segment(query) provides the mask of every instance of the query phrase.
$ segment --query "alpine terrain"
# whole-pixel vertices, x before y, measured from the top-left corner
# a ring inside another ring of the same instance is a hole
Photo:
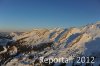
[[[32,31],[28,32],[0,32],[0,66],[100,66],[100,22],[98,22],[94,24],[88,24],[88,25],[76,28],[77,27],[66,28],[62,28],[46,29],[47,28],[39,29],[33,29]],[[68,62],[67,63],[57,62],[55,64],[54,60],[52,63],[49,63],[49,60],[47,60],[48,62],[47,63],[39,61],[41,57],[46,58],[58,59],[63,57],[65,59],[63,59],[65,62],[67,58],[68,60]]]

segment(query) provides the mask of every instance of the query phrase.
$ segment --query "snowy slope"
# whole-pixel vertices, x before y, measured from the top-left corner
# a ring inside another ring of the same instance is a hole
[[[40,58],[38,57],[57,58],[61,57],[68,58],[69,58],[69,61],[73,62],[71,63],[67,63],[64,65],[69,66],[76,66],[74,65],[84,66],[89,65],[89,63],[82,63],[78,64],[76,61],[78,60],[75,58],[80,57],[95,57],[94,63],[93,64],[91,63],[90,62],[90,66],[92,65],[95,66],[99,66],[100,64],[100,33],[100,23],[98,22],[94,24],[90,24],[79,28],[73,28],[65,29],[61,28],[49,29],[33,29],[33,30],[29,32],[19,33],[21,34],[13,33],[9,34],[12,36],[14,36],[12,40],[14,41],[13,43],[7,46],[6,45],[7,52],[6,51],[2,54],[1,52],[0,57],[0,58],[2,62],[1,65],[12,66],[34,66],[35,60]],[[58,66],[63,65],[60,63],[51,65],[52,66]],[[47,66],[49,65],[46,65],[41,63],[42,65]],[[7,59],[3,59],[3,57],[6,57],[6,58]],[[8,54],[7,58],[6,56]],[[31,60],[30,58],[31,55]]]

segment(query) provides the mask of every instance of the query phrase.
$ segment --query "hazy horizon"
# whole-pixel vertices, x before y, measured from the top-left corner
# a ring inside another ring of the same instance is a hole
[[[83,26],[87,24],[94,23],[97,21],[100,21],[100,0],[75,0],[77,1],[73,0],[8,0],[10,1],[6,0],[0,0],[0,31],[29,31],[33,29],[34,28],[53,28],[58,27],[65,28],[74,27],[78,27]]]

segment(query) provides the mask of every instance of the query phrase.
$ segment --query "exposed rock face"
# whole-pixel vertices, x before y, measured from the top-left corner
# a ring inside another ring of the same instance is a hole
[[[3,46],[0,46],[0,54],[7,52],[7,48]]]
[[[17,52],[17,47],[15,46],[11,46],[13,47],[9,47],[8,50],[9,54],[11,55],[15,55]]]
[[[100,64],[100,58],[99,60],[100,54],[100,49],[99,51],[100,45],[100,23],[94,23],[96,24],[92,24],[79,28],[61,29],[62,28],[48,29],[34,29],[34,30],[30,32],[14,33],[9,34],[9,36],[2,35],[4,36],[0,37],[0,66],[2,65],[9,66],[78,66],[76,65],[81,66],[99,66]],[[54,63],[54,62],[50,64],[48,63],[40,63],[40,57],[49,58],[59,58],[63,57],[65,58],[69,58],[69,61],[73,63]],[[95,58],[94,62],[96,63],[79,63],[81,64],[76,63],[77,57],[83,57],[81,56],[89,57],[89,58],[93,57]],[[11,38],[8,38],[9,37]]]

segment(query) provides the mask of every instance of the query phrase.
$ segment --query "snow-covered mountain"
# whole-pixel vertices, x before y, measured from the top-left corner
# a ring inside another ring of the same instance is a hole
[[[32,31],[28,32],[20,32],[22,33],[16,32],[11,33],[8,35],[12,38],[4,37],[0,37],[0,47],[1,45],[0,52],[0,63],[1,65],[10,66],[36,66],[34,65],[39,64],[39,66],[72,66],[100,66],[100,33],[100,22],[98,22],[94,24],[89,24],[85,26],[77,28],[74,27],[66,29],[62,28],[46,29],[33,29]],[[39,63],[39,61],[37,61],[40,57],[51,58],[62,58],[60,57],[68,58],[71,63],[52,63],[51,64]],[[81,63],[76,63],[79,61]],[[5,45],[3,44],[5,41]],[[85,56],[85,61],[84,59]]]

